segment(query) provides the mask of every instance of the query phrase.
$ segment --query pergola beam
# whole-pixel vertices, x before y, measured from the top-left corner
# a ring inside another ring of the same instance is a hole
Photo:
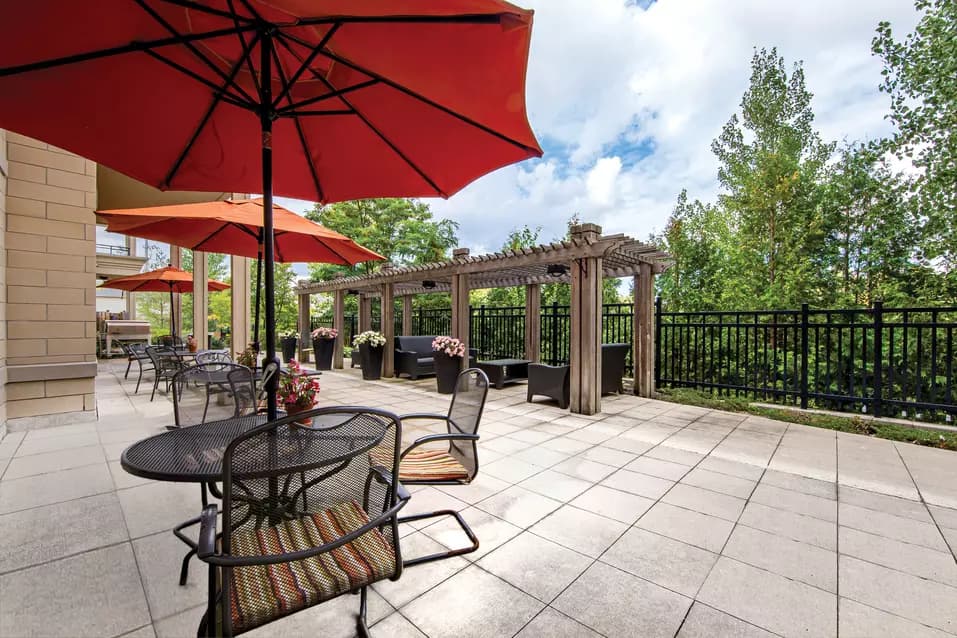
[[[541,286],[537,284],[530,284],[525,286],[525,359],[534,362],[539,362],[541,350],[541,337],[540,333],[541,325]]]
[[[584,257],[577,260],[572,267],[571,299],[570,384],[570,412],[588,415],[597,414],[601,409],[601,296],[602,290],[601,259],[597,257]],[[583,224],[573,228],[572,232],[586,238],[597,235],[601,228],[592,224]]]
[[[382,288],[381,294],[380,317],[380,331],[383,335],[385,339],[386,345],[383,350],[383,370],[382,375],[387,378],[394,377],[394,371],[394,308],[393,283],[385,283]]]
[[[299,331],[298,354],[300,362],[305,362],[307,358],[305,350],[311,347],[311,343],[310,334],[311,330],[310,319],[310,311],[311,295],[307,293],[299,295],[299,315],[298,319]]]
[[[345,290],[336,290],[334,293],[333,310],[333,324],[340,336],[335,340],[333,360],[333,367],[341,370],[344,366],[344,350],[345,328],[344,312],[345,308],[344,298],[345,294]]]

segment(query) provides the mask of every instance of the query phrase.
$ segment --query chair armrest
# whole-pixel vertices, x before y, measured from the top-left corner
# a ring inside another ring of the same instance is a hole
[[[369,469],[372,473],[376,474],[381,482],[391,485],[393,480],[393,474],[387,469],[381,466],[375,466]],[[406,501],[410,499],[411,495],[401,482],[395,484],[396,486],[397,497],[401,501]]]
[[[209,505],[203,511],[200,518],[200,528],[198,540],[197,557],[204,560],[213,556],[216,551],[217,523],[217,505]]]
[[[424,444],[437,441],[452,441],[456,440],[477,441],[481,438],[478,434],[455,433],[453,434],[436,434],[424,436],[416,440],[403,451],[400,456],[400,460],[406,456],[413,449]]]
[[[411,413],[399,416],[400,423],[402,421],[416,419],[426,419],[448,421],[447,415],[432,413]]]

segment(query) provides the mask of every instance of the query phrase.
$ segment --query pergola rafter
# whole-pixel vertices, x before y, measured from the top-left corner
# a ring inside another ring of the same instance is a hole
[[[467,297],[470,289],[526,286],[526,307],[533,311],[540,306],[540,286],[549,283],[567,283],[572,285],[571,406],[573,412],[591,414],[600,410],[600,384],[601,280],[607,278],[634,277],[636,303],[634,335],[635,393],[648,397],[653,391],[653,277],[670,266],[669,256],[654,246],[621,234],[601,236],[601,228],[593,223],[574,226],[568,240],[538,246],[483,255],[470,255],[468,249],[456,249],[451,260],[414,266],[388,267],[369,275],[341,277],[319,282],[301,282],[297,290],[304,306],[310,294],[333,293],[340,300],[344,294],[360,294],[360,325],[368,326],[372,298],[381,297],[387,301],[412,295],[444,292],[452,294],[452,335],[468,343]],[[540,339],[538,322],[526,321],[526,359],[538,360]],[[334,322],[337,328],[344,324],[343,304],[336,303]],[[404,302],[403,333],[411,330],[410,306]],[[382,330],[389,344],[394,331],[390,321],[382,321]],[[387,356],[384,376],[393,375]],[[335,360],[335,367],[342,367],[341,349]]]

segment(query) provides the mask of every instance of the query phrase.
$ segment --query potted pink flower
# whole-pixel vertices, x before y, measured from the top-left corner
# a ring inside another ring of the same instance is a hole
[[[338,329],[322,326],[314,330],[311,334],[317,370],[330,370],[332,366],[332,361],[335,348],[335,343],[338,336]]]
[[[447,336],[438,336],[432,341],[433,357],[437,383],[437,391],[442,394],[450,394],[454,392],[459,372],[462,370],[462,363],[466,353],[466,346],[461,340]]]
[[[320,387],[318,379],[304,374],[301,365],[294,358],[287,363],[288,371],[280,376],[277,395],[279,403],[283,405],[288,415],[293,415],[310,410],[317,404]],[[306,426],[311,425],[313,419],[307,418],[296,421],[297,424]]]

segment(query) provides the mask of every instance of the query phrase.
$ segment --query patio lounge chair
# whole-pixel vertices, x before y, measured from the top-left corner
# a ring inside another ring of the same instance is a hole
[[[471,368],[460,373],[447,415],[437,414],[409,414],[399,417],[404,422],[423,419],[445,421],[448,433],[423,436],[415,441],[403,451],[400,458],[399,479],[401,483],[411,485],[468,485],[478,473],[477,443],[479,439],[478,430],[488,392],[489,380],[485,373],[479,369]],[[479,541],[467,523],[456,510],[441,510],[399,518],[400,523],[444,516],[453,516],[472,544],[468,547],[415,558],[405,561],[405,567],[473,552],[479,548]],[[437,449],[433,446],[422,447],[433,442],[448,442],[448,449]]]
[[[217,530],[217,505],[206,506],[201,516],[198,557],[209,564],[209,603],[197,635],[234,636],[347,593],[360,593],[357,627],[360,636],[368,636],[366,614],[368,585],[384,579],[398,580],[403,568],[396,515],[410,496],[394,478],[398,473],[398,455],[401,426],[397,416],[387,412],[363,408],[322,408],[270,422],[235,438],[224,451],[221,536]],[[321,428],[297,428],[292,422],[305,416],[327,424]]]
[[[567,409],[570,401],[570,388],[569,384],[570,366],[553,366],[537,363],[530,363],[528,369],[527,402],[531,402],[534,395],[546,396],[557,401],[561,409]],[[601,345],[602,366],[601,373],[601,394],[621,393],[623,388],[622,383],[625,367],[625,359],[631,348],[630,344],[622,343]]]
[[[145,368],[145,372],[153,370],[151,359],[146,352],[147,344],[139,343],[129,344],[120,342],[120,346],[128,358],[128,365],[123,379],[127,379],[133,362],[137,363],[139,369],[136,388],[134,393],[135,395],[138,391],[144,370],[144,365],[149,366]]]

